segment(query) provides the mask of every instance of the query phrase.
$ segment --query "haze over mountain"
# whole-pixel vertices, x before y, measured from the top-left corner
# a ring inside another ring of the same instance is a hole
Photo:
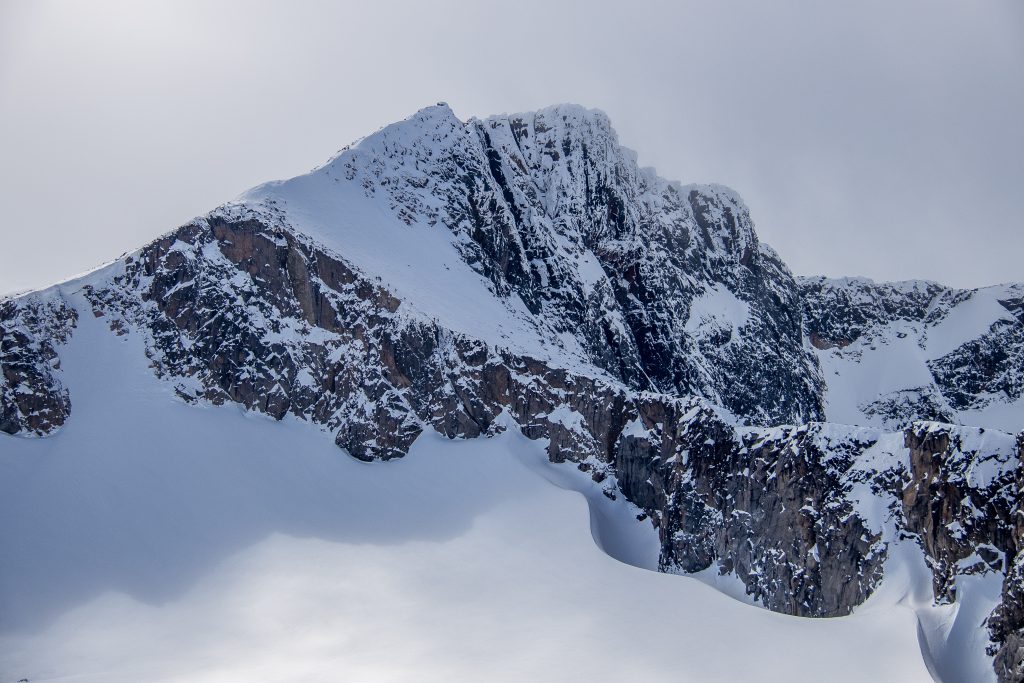
[[[441,102],[355,142],[309,174],[262,185],[85,276],[0,302],[0,463],[4,468],[0,537],[15,559],[0,570],[1,668],[36,681],[74,675],[93,680],[247,679],[254,652],[279,676],[337,677],[331,661],[353,676],[408,678],[412,675],[564,678],[638,672],[649,678],[812,680],[828,669],[829,677],[1015,681],[1024,676],[1022,517],[1024,382],[1024,284],[961,290],[932,282],[794,277],[777,252],[759,239],[744,200],[721,185],[680,185],[639,166],[603,112],[572,105],[464,121]],[[585,494],[597,553],[573,534],[587,535],[581,507],[548,483]],[[197,623],[216,624],[205,639],[189,636]],[[792,617],[842,617],[814,623]]]

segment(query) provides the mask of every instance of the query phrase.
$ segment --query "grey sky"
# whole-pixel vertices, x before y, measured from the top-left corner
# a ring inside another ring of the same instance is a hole
[[[461,118],[572,101],[606,110],[625,144],[670,180],[726,183],[746,198],[761,237],[777,248],[795,273],[862,274],[880,279],[927,278],[967,287],[1024,278],[1024,4],[1015,0],[872,2],[464,2],[410,3],[218,2],[0,1],[0,292],[44,285],[100,264],[263,181],[304,173],[348,142],[436,101],[446,99]]]

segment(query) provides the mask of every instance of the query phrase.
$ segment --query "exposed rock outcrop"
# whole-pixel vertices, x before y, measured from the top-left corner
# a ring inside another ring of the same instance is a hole
[[[836,374],[845,376],[835,383],[835,390],[848,394],[840,404],[858,403],[857,410],[832,409],[827,418],[899,429],[915,419],[982,424],[1008,430],[1018,430],[1024,422],[1003,417],[987,421],[982,415],[991,407],[1000,415],[1013,414],[1007,407],[1024,400],[1024,285],[1010,284],[971,290],[956,289],[925,281],[878,283],[862,278],[803,277],[798,279],[806,328],[823,368],[826,381]],[[899,367],[881,382],[871,380],[880,367]]]
[[[60,363],[57,347],[67,340],[77,320],[77,313],[58,296],[29,295],[19,299],[0,300],[0,431],[10,434],[41,436],[51,433],[64,424],[70,413],[71,405],[69,394],[59,379]]]
[[[990,652],[994,657],[994,665],[999,681],[1007,683],[1019,683],[1024,680],[1024,553],[1019,552],[1024,546],[1024,468],[1020,464],[1024,459],[1024,431],[1017,435],[1017,458],[1018,462],[1012,487],[1012,494],[1017,502],[1011,520],[1012,544],[1018,551],[1014,558],[1006,557],[1009,565],[1002,589],[1001,601],[987,621],[993,643]]]
[[[1021,504],[1015,480],[1019,466],[1014,437],[992,430],[961,428],[935,423],[915,423],[906,433],[906,443],[910,456],[909,481],[902,494],[903,508],[908,530],[919,535],[933,572],[935,597],[942,602],[955,600],[955,578],[960,575],[987,571],[1005,572],[1019,551],[1014,534],[1015,519]]]

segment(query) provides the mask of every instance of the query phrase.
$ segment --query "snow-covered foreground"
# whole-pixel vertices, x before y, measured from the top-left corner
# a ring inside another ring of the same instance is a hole
[[[607,502],[582,474],[545,462],[540,445],[513,434],[456,443],[425,433],[404,460],[364,465],[335,447],[328,436],[290,417],[280,424],[230,406],[199,408],[179,402],[149,371],[138,339],[114,336],[83,307],[79,327],[62,360],[75,405],[70,422],[51,439],[0,438],[0,681],[338,681],[441,680],[930,681],[920,652],[915,612],[881,595],[850,618],[814,620],[787,617],[742,603],[694,579],[657,573],[612,559],[593,540],[617,557],[643,567],[655,563],[658,544],[649,523],[636,522],[628,506]]]

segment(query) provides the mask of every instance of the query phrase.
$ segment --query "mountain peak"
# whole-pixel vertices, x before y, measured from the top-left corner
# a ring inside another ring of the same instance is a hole
[[[482,340],[567,367],[580,367],[638,388],[704,396],[745,418],[765,423],[821,418],[820,380],[811,355],[803,348],[799,317],[793,315],[797,288],[784,264],[769,250],[760,250],[748,210],[735,192],[719,185],[672,185],[649,170],[640,170],[634,153],[621,145],[605,112],[565,103],[531,112],[460,121],[444,103],[426,108],[351,145],[315,173],[262,187],[242,198],[241,204],[256,213],[273,206],[293,229],[344,255],[353,266],[380,277],[410,312]],[[739,387],[715,365],[740,354],[762,369],[747,386]],[[712,312],[718,304],[736,316]],[[680,336],[679,330],[696,330],[692,336]],[[756,350],[768,344],[772,354]]]
[[[562,103],[548,106],[532,111],[487,116],[480,120],[486,123],[502,121],[532,122],[535,128],[556,128],[562,131],[577,129],[584,127],[604,133],[617,139],[616,133],[607,114],[602,110],[595,108],[588,108],[582,105],[573,103]]]

